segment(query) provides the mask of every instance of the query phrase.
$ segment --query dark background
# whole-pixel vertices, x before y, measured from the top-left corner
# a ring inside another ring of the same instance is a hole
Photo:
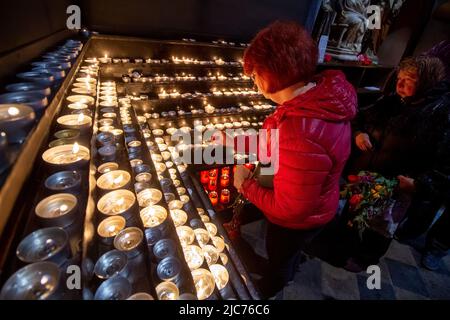
[[[179,39],[183,37],[192,37],[200,39],[206,36],[211,39],[220,37],[237,41],[249,41],[257,31],[272,21],[278,19],[286,19],[298,21],[311,30],[320,5],[320,0],[164,0],[20,0],[1,0],[0,5],[0,56],[8,53],[21,47],[66,29],[66,8],[72,4],[80,5],[82,25],[101,33],[171,39]]]

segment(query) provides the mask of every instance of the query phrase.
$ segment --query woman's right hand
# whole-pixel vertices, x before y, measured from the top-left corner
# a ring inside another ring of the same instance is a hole
[[[355,142],[358,148],[363,151],[368,151],[372,149],[373,147],[370,141],[369,135],[365,133],[360,133],[356,136],[355,141]]]

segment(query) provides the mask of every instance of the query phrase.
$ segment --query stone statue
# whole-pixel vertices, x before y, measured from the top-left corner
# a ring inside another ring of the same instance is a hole
[[[367,25],[368,21],[367,16],[367,7],[371,2],[368,0],[341,0],[340,2],[342,10],[336,21],[340,24],[344,24],[348,25],[347,30],[343,36],[341,44],[342,47],[346,48],[359,53],[361,49],[361,43],[364,35],[367,29]]]
[[[336,17],[331,27],[329,46],[326,51],[337,59],[346,60],[357,60],[357,56],[361,51],[361,46],[364,35],[366,33],[368,24],[367,12],[367,8],[370,4],[370,0],[327,0],[323,1],[329,5],[324,8],[336,10]]]

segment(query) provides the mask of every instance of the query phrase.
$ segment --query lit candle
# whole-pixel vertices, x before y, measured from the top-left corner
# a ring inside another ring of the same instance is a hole
[[[146,228],[156,227],[166,220],[167,216],[167,212],[165,208],[161,206],[156,205],[152,205],[141,210],[140,212],[140,216],[143,223]]]
[[[135,202],[135,196],[131,191],[123,189],[118,189],[110,192],[101,197],[97,204],[97,207],[100,212],[105,215],[113,215],[122,214],[126,218],[132,214],[129,209],[132,208]]]
[[[86,162],[90,159],[89,149],[83,146],[79,146],[77,142],[74,144],[62,145],[51,148],[45,151],[42,156],[43,159],[46,163],[57,166],[62,166],[74,164],[80,162],[79,166]]]
[[[198,268],[203,264],[204,258],[202,249],[198,246],[194,245],[190,245],[183,247],[183,251],[186,262],[191,270],[197,269]]]
[[[191,244],[192,244],[195,239],[195,234],[192,228],[191,228],[187,226],[180,226],[176,228],[176,231],[179,239],[182,246],[187,246]]]
[[[188,217],[186,212],[180,209],[173,209],[175,210],[170,210],[171,217],[176,228],[177,227],[183,225],[186,223]]]
[[[219,258],[219,253],[216,247],[215,247],[211,245],[206,245],[202,248],[203,252],[203,253],[208,265],[216,264]]]
[[[230,191],[227,189],[222,189],[221,193],[220,202],[224,204],[228,204],[230,201]]]
[[[126,221],[123,217],[119,216],[113,216],[105,219],[98,225],[97,232],[99,236],[106,239],[114,237],[122,230],[125,228],[126,222]]]
[[[137,195],[138,202],[140,207],[147,207],[158,203],[162,198],[162,193],[160,190],[153,188],[148,188],[139,192]]]
[[[205,246],[209,242],[210,238],[209,232],[206,230],[202,228],[198,228],[194,230],[194,231],[196,238],[200,246]]]
[[[131,176],[127,171],[119,170],[115,170],[106,173],[99,177],[97,181],[97,187],[105,191],[109,190],[113,190],[121,188],[125,186],[130,182]]]
[[[209,182],[209,171],[207,170],[205,170],[200,172],[200,180],[202,184],[208,184]]]
[[[179,290],[177,286],[173,283],[168,281],[163,281],[155,287],[155,289],[157,296],[159,300],[177,300],[179,296]]]
[[[229,175],[227,174],[222,174],[220,181],[220,183],[221,187],[225,188],[226,187],[229,185]]]
[[[208,270],[201,268],[192,271],[192,275],[197,294],[198,299],[200,300],[204,300],[211,296],[211,295],[214,291],[215,285],[215,281],[213,275]]]
[[[228,283],[229,279],[229,274],[227,270],[224,266],[217,264],[213,264],[215,265],[210,265],[209,268],[213,276],[218,289],[220,290],[224,288]]]

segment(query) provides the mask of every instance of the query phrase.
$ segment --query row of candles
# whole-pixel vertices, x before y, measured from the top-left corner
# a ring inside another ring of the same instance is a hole
[[[141,144],[139,140],[127,138],[133,137],[133,128],[130,113],[126,110],[120,109],[120,122],[117,116],[118,104],[115,81],[103,81],[100,86],[100,96],[97,102],[100,109],[98,120],[98,131],[96,139],[98,148],[99,160],[97,185],[99,197],[97,207],[99,214],[99,223],[97,227],[97,233],[106,252],[101,251],[94,268],[97,278],[104,280],[96,290],[95,299],[137,299],[154,300],[153,296],[147,292],[138,292],[131,295],[133,280],[136,276],[138,266],[143,264],[137,263],[144,252],[144,234],[136,218],[137,202],[141,203],[142,199],[136,199],[135,193],[129,190],[132,186],[132,179],[135,180],[134,186],[150,181],[152,176],[148,169],[133,175],[128,171],[129,167],[122,164],[122,157],[116,155],[119,150],[125,151],[122,147],[124,139],[128,149],[139,153]],[[158,189],[159,193],[153,193],[153,200],[157,203],[162,198],[162,194]],[[129,164],[133,170],[141,164],[133,158]],[[105,101],[109,102],[107,106],[101,105]],[[125,159],[133,155],[131,151]],[[144,262],[144,276],[146,272],[146,266]],[[152,189],[145,189],[151,193]],[[125,133],[125,137],[121,134]]]
[[[172,98],[170,99],[189,98],[205,97],[216,96],[214,97],[224,96],[228,97],[233,96],[259,96],[260,94],[256,91],[252,89],[248,88],[227,88],[219,89],[215,88],[211,89],[211,92],[207,93],[197,91],[193,93],[189,92],[181,93],[176,89],[173,89],[167,92],[165,89],[161,88],[158,94],[158,99],[165,99]]]
[[[67,264],[79,264],[72,254],[70,243],[72,235],[79,233],[78,226],[84,215],[79,199],[84,173],[88,170],[90,157],[90,150],[82,144],[90,140],[92,125],[92,119],[89,115],[93,106],[91,96],[86,96],[85,109],[71,108],[70,105],[75,96],[70,96],[62,110],[63,115],[57,118],[57,131],[53,136],[57,139],[49,143],[49,148],[43,152],[42,157],[45,167],[45,173],[49,175],[44,184],[46,197],[40,200],[34,208],[34,217],[41,229],[35,230],[21,241],[16,251],[18,259],[28,264],[11,276],[4,286],[0,295],[2,299],[50,299],[63,298],[67,294],[58,281],[63,273],[62,268]],[[82,79],[85,75],[81,69],[78,79],[72,84],[73,88],[79,87],[74,84],[81,84],[86,85]]]
[[[187,74],[183,72],[181,74],[177,74],[177,73],[172,76],[168,76],[165,74],[157,74],[153,76],[143,76],[139,73],[135,77],[134,74],[122,76],[123,82],[127,83],[132,81],[135,82],[154,82],[158,83],[167,82],[175,82],[198,81],[249,81],[250,77],[247,76],[241,73],[242,74],[235,75],[231,73],[224,75],[219,72],[213,75],[210,71],[206,76],[195,76],[190,73]]]
[[[226,61],[219,57],[213,57],[212,60],[200,60],[195,58],[189,57],[182,57],[172,56],[170,60],[169,59],[145,58],[147,59],[139,58],[112,58],[105,54],[104,56],[97,59],[96,57],[89,58],[85,61],[92,63],[99,62],[103,64],[112,63],[116,64],[123,63],[131,63],[140,64],[144,63],[151,64],[168,64],[172,63],[175,64],[198,65],[208,66],[215,65],[221,66],[223,65],[232,66],[236,66],[238,67],[242,65],[242,60],[236,61]]]
[[[227,285],[229,278],[228,270],[222,265],[227,265],[228,257],[224,251],[225,247],[225,243],[221,237],[217,236],[217,227],[213,224],[203,208],[197,208],[196,214],[192,215],[182,214],[182,219],[179,218],[179,211],[171,215],[184,251],[186,260],[191,270],[199,299],[206,299],[214,292],[214,279],[216,285],[221,293]],[[152,131],[153,141],[147,135],[147,142],[150,146],[150,151],[153,161],[157,167],[161,160],[166,160],[165,166],[175,170],[169,172],[171,180],[175,186],[182,180],[181,175],[186,171],[186,166],[180,163],[181,159],[175,148],[171,146],[167,146],[161,137],[162,129],[155,129]],[[207,267],[202,268],[204,259],[206,259]],[[193,205],[188,195],[189,202],[185,206]],[[201,222],[195,218],[199,215]],[[174,163],[178,164],[177,166],[171,165]],[[189,222],[188,216],[192,217]],[[190,227],[186,225],[188,223],[192,226]],[[195,226],[194,230],[190,228]]]
[[[163,178],[165,174],[170,173],[173,185],[177,188],[177,195],[173,194],[170,198],[165,194],[172,222],[177,230],[187,222],[187,213],[181,208],[189,199],[184,188],[180,186],[181,182],[175,176],[175,168],[173,162],[169,161],[162,163],[163,155],[154,153],[152,157],[158,178],[162,185],[167,185],[167,178]],[[179,263],[176,257],[168,254],[163,254],[164,250],[169,250],[170,238],[163,238],[153,244],[153,254],[159,260],[157,268],[158,275],[163,281],[156,286],[156,292],[159,299],[175,299],[181,296],[178,287],[174,278],[173,270],[178,268]],[[168,220],[167,209],[155,203],[161,203],[162,197],[162,192],[149,189],[138,190],[135,184],[139,206],[143,207],[140,212],[140,216],[143,224],[146,230],[161,230],[154,228],[159,228]],[[185,254],[188,265],[193,268],[192,274],[197,291],[197,298],[202,299],[206,298],[212,293],[210,288],[214,289],[214,276],[206,270],[196,266],[199,260],[197,255],[198,249],[189,254],[195,247],[191,245]],[[129,104],[121,100],[120,114],[122,123],[128,122],[130,117]],[[144,165],[141,159],[133,159],[131,164],[135,169],[140,166]],[[170,155],[165,147],[161,147],[164,153],[164,158],[170,160]],[[141,124],[146,122],[145,117],[139,117],[138,120]],[[131,149],[137,145],[130,145],[131,142],[127,144],[129,154]],[[147,142],[150,137],[148,132],[143,132]],[[220,267],[215,267],[216,273],[221,271]],[[158,140],[160,146],[164,144]],[[181,165],[180,170],[185,169]],[[196,235],[193,230],[192,236]],[[120,232],[125,232],[126,228]]]
[[[148,119],[155,119],[182,116],[206,114],[210,115],[211,114],[241,113],[253,112],[264,113],[268,112],[274,109],[275,107],[269,104],[263,104],[253,103],[255,104],[245,105],[239,105],[236,107],[216,107],[210,104],[206,104],[202,109],[198,109],[192,108],[188,111],[182,109],[176,110],[163,111],[160,113],[155,112],[153,113],[145,113],[144,116]]]
[[[60,82],[72,66],[72,62],[78,55],[83,45],[81,42],[69,39],[64,44],[53,51],[49,51],[42,56],[40,61],[31,62],[31,71],[23,72],[16,75],[22,82],[7,84],[5,87],[6,93],[0,95],[0,173],[7,169],[14,161],[15,153],[10,153],[9,144],[20,144],[24,142],[30,131],[43,114],[50,101],[49,100],[53,91],[57,89]]]

